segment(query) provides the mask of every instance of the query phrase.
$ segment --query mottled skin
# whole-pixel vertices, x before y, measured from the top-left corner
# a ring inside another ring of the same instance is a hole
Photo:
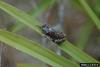
[[[65,41],[65,34],[62,32],[57,31],[50,27],[48,26],[50,25],[46,25],[46,24],[42,26],[43,33],[49,37],[50,37],[50,39],[54,42],[58,44],[63,43],[61,42]]]

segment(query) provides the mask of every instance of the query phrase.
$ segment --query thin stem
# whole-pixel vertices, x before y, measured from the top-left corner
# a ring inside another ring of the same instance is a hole
[[[78,0],[85,10],[90,17],[93,21],[95,25],[96,25],[99,30],[100,30],[100,20],[99,19],[89,6],[86,2],[85,0]]]

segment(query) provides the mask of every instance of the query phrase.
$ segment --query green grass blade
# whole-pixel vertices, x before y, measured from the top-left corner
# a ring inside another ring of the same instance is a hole
[[[2,30],[0,30],[0,41],[1,41],[7,44],[12,47],[17,49],[30,55],[42,61],[55,67],[80,67],[76,64],[71,62],[72,61],[66,60],[66,59],[62,57],[57,55],[51,51],[47,49],[42,47],[37,43],[33,41],[27,39],[21,36],[14,34],[13,33]]]
[[[86,2],[85,0],[78,0],[85,10],[90,17],[93,21],[97,28],[100,30],[100,20],[92,10]]]
[[[93,63],[98,62],[98,61],[94,59],[90,56],[85,53],[80,49],[78,49],[78,48],[73,46],[72,44],[67,41],[63,43],[60,45],[60,48],[67,53],[73,58],[76,60],[77,60],[82,63],[91,63],[89,62]]]
[[[55,0],[43,0],[41,4],[37,5],[37,8],[33,9],[32,10],[27,13],[35,18],[38,16],[45,10],[50,6],[52,6],[55,2]],[[23,24],[18,21],[16,21],[16,24],[12,26],[11,30],[12,32],[16,32],[21,30],[25,27],[27,26]]]
[[[9,14],[16,18],[17,19],[24,24],[27,25],[33,29],[37,32],[41,34],[43,34],[39,31],[40,30],[36,28],[40,25],[41,25],[41,23],[35,19],[31,16],[30,16],[24,12],[20,10],[19,10],[16,8],[2,1],[0,1],[0,8],[5,11]]]
[[[16,21],[16,23],[14,25],[10,26],[11,27],[7,29],[10,30],[12,32],[18,32],[25,28],[27,26],[19,21]]]
[[[57,1],[55,0],[43,0],[41,4],[37,5],[37,8],[34,10],[32,10],[28,13],[31,14],[31,15],[36,17],[40,14],[42,14],[40,13],[47,9],[51,6],[55,4],[54,3]]]
[[[32,17],[26,14],[26,13],[20,10],[18,10],[18,9],[8,4],[1,1],[0,1],[0,7],[3,10],[13,16],[17,19],[23,23],[32,28],[33,30],[37,31],[40,34],[42,35],[41,30],[37,27],[37,25],[41,25],[41,23],[38,22],[37,20],[32,18]],[[63,43],[63,44],[61,44],[60,48],[70,55],[78,61],[82,60],[82,62],[95,62],[96,60],[87,55],[86,53],[84,53],[83,51],[77,48],[71,44],[68,41]],[[82,56],[82,58],[76,58]],[[83,58],[87,58],[87,59],[83,59]],[[67,47],[68,45],[69,47]],[[71,51],[69,51],[70,49]],[[65,47],[62,47],[65,46]],[[87,56],[88,56],[88,59]],[[78,49],[76,50],[76,49]],[[78,52],[77,51],[78,50]],[[73,52],[73,51],[75,51]],[[77,53],[79,53],[77,54]],[[67,48],[68,48],[68,49]],[[68,51],[67,50],[68,50]],[[89,57],[90,57],[90,58]],[[94,61],[93,61],[94,60]]]
[[[46,67],[44,65],[38,64],[17,64],[17,67]]]

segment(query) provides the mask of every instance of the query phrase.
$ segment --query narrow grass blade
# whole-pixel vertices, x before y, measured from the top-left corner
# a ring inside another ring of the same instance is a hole
[[[36,18],[38,16],[45,10],[50,6],[52,6],[55,2],[55,0],[43,0],[41,4],[37,5],[37,8],[33,9],[27,13],[32,16],[34,17],[32,18]],[[27,26],[18,21],[16,21],[16,24],[12,26],[11,30],[12,32],[16,32],[21,30],[25,27]]]
[[[28,13],[31,14],[31,15],[36,17],[40,14],[42,14],[40,13],[47,9],[51,6],[55,4],[54,3],[57,1],[55,0],[42,0],[41,4],[37,5],[37,8],[34,10],[32,10]]]
[[[85,0],[78,0],[85,10],[90,17],[93,21],[97,28],[100,30],[100,20],[93,11],[86,2]]]
[[[33,29],[37,32],[41,34],[42,34],[39,29],[37,29],[40,24],[41,26],[41,23],[35,19],[31,16],[30,16],[24,12],[20,10],[19,10],[16,8],[2,1],[0,1],[0,8],[6,12],[14,17],[20,21],[24,24],[27,25]]]
[[[66,41],[60,45],[60,48],[67,53],[73,58],[76,60],[77,60],[82,63],[98,63],[98,61],[93,58],[92,57],[88,55],[80,49],[78,49],[78,48],[73,46],[72,44],[67,41]]]
[[[62,57],[57,55],[51,51],[47,49],[40,46],[41,45],[33,41],[27,39],[21,36],[11,33],[6,31],[0,30],[0,41],[1,41],[7,44],[12,47],[17,49],[30,55],[42,61],[55,67],[80,67],[78,65],[70,61],[65,59],[65,58]]]
[[[38,64],[17,64],[17,67],[46,67],[44,65]]]

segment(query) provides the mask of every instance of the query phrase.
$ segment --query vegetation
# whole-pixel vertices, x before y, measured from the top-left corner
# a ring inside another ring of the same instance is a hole
[[[61,50],[62,50],[72,57],[72,59],[76,60],[77,62],[74,61],[74,62],[71,60],[62,56],[59,56],[50,50],[46,48],[45,48],[38,43],[33,40],[31,40],[22,36],[18,34],[15,33],[17,32],[23,28],[23,27],[27,26],[31,28],[38,34],[42,36],[45,35],[42,32],[41,28],[39,27],[43,24],[38,20],[35,18],[42,12],[48,8],[48,6],[52,6],[56,1],[57,0],[43,0],[42,4],[37,7],[36,9],[31,11],[32,12],[26,13],[24,11],[20,10],[17,8],[9,4],[2,1],[0,1],[0,9],[6,12],[10,15],[14,17],[15,19],[16,17],[17,23],[10,28],[9,27],[8,31],[1,29],[0,30],[0,41],[5,43],[10,46],[27,54],[31,55],[31,56],[36,58],[46,63],[55,67],[79,67],[79,64],[76,62],[85,63],[90,63],[88,62],[95,63],[99,63],[99,61],[98,61],[83,51],[84,47],[91,32],[91,28],[92,29],[94,25],[100,30],[100,21],[99,19],[94,12],[90,7],[85,0],[78,0],[78,1],[84,9],[88,15],[92,20],[94,24],[93,24],[90,22],[88,23],[84,26],[82,35],[80,36],[80,40],[78,41],[77,46],[73,45],[73,44],[66,40],[66,41],[59,45],[58,45]],[[26,65],[24,63],[23,65],[19,65],[19,67],[25,67]],[[31,67],[32,65],[27,66],[29,67],[29,66]],[[36,66],[39,67],[39,65]],[[89,25],[89,29],[88,27]]]

